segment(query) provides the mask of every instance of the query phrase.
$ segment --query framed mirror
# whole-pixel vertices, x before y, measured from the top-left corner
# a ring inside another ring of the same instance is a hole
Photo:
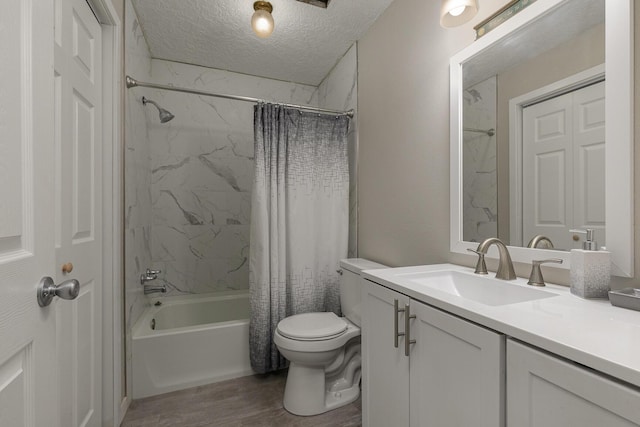
[[[571,229],[594,229],[595,240],[612,253],[612,273],[619,276],[633,277],[633,0],[539,0],[453,57],[451,64],[451,251],[463,253],[488,237],[498,237],[508,244],[513,261],[528,263],[535,259],[553,257],[565,260],[559,268],[569,268],[569,249],[581,248],[585,237]],[[498,257],[493,247],[487,256]]]

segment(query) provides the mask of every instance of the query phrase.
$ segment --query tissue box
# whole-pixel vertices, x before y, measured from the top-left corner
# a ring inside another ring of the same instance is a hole
[[[610,252],[606,251],[592,251],[577,249],[572,249],[571,254],[570,281],[570,289],[573,294],[585,299],[608,298],[611,265],[610,260]]]

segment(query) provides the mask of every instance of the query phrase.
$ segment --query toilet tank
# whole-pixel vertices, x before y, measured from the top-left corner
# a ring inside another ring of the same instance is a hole
[[[360,258],[343,259],[340,262],[342,273],[340,285],[340,297],[342,314],[353,323],[359,327],[361,324],[362,279],[360,275],[363,270],[387,268],[387,266],[368,260]]]

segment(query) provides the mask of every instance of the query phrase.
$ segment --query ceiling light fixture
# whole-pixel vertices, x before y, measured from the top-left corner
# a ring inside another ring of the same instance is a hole
[[[461,25],[471,20],[476,15],[478,8],[476,0],[443,0],[440,15],[440,24],[442,27],[449,28]]]
[[[251,24],[254,32],[261,38],[266,38],[270,36],[274,28],[274,22],[273,17],[271,14],[273,10],[272,4],[266,1],[257,1],[252,5],[255,11],[251,20]]]

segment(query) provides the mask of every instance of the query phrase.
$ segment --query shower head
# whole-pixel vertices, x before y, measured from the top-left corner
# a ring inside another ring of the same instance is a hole
[[[156,102],[149,99],[143,96],[142,101],[143,105],[145,105],[149,103],[153,105],[158,109],[159,113],[159,118],[161,123],[165,123],[173,119],[175,116],[167,110],[159,106]]]

